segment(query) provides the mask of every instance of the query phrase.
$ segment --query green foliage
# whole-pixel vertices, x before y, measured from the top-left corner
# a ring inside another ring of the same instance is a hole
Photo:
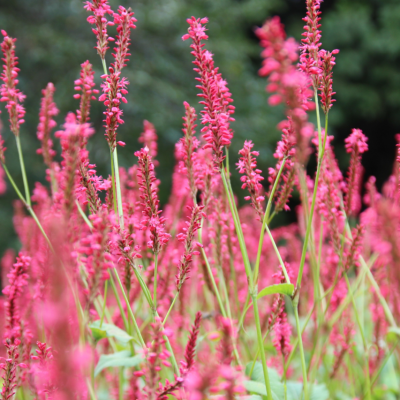
[[[104,323],[104,321],[100,328],[100,320],[97,320],[89,325],[92,331],[93,336],[96,341],[108,337],[113,337],[122,343],[126,344],[135,339],[126,332],[120,328],[112,324]]]
[[[115,353],[109,354],[103,354],[101,355],[98,363],[95,368],[94,372],[94,376],[97,376],[100,372],[106,368],[113,367],[134,367],[140,364],[144,360],[142,356],[140,355],[131,356],[131,351],[126,350]]]
[[[284,294],[288,296],[292,296],[294,290],[294,286],[295,285],[291,284],[284,283],[282,284],[271,285],[263,289],[258,293],[257,298],[258,299],[267,295],[274,294]]]

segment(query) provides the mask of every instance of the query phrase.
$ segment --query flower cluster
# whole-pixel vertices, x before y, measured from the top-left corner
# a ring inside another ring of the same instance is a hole
[[[204,99],[199,103],[204,105],[204,110],[201,111],[202,115],[201,123],[205,125],[202,129],[203,137],[206,142],[205,148],[210,148],[213,150],[215,163],[218,168],[224,160],[223,150],[224,146],[229,147],[233,136],[233,132],[230,127],[230,121],[233,121],[234,106],[229,103],[233,102],[226,82],[217,68],[214,64],[213,56],[209,51],[204,48],[205,44],[201,41],[209,39],[205,33],[206,29],[205,25],[208,21],[208,18],[197,19],[193,17],[187,20],[189,26],[188,33],[183,36],[183,40],[191,39],[193,43],[189,46],[194,50],[190,53],[195,57],[194,65],[197,67],[193,69],[200,75],[196,79],[200,84],[197,86],[202,92],[198,95]]]
[[[248,189],[250,196],[245,196],[245,200],[251,200],[252,205],[256,212],[259,219],[262,220],[263,216],[263,211],[262,204],[265,198],[262,194],[263,185],[260,183],[264,178],[260,174],[263,172],[257,168],[257,162],[255,156],[259,156],[259,152],[252,150],[254,144],[250,141],[245,141],[244,146],[239,152],[240,156],[239,162],[236,164],[240,174],[244,174],[241,178],[242,184],[242,189]]]
[[[143,228],[148,227],[151,234],[151,240],[147,243],[148,247],[152,249],[155,254],[158,254],[163,246],[168,242],[170,235],[165,232],[165,218],[160,216],[161,210],[158,209],[159,201],[157,193],[156,179],[154,171],[154,164],[153,164],[149,149],[146,147],[134,153],[137,158],[138,156],[139,170],[137,174],[141,193],[141,200],[140,204],[142,209],[143,216],[144,216],[141,222]]]
[[[91,65],[88,60],[81,64],[80,78],[74,81],[75,90],[79,92],[74,95],[74,99],[80,99],[80,107],[77,111],[77,115],[80,123],[84,123],[89,121],[90,105],[90,100],[96,100],[94,94],[98,94],[100,92],[96,89],[94,89],[95,85],[94,80],[94,72]]]
[[[55,88],[53,84],[49,83],[46,88],[42,92],[43,96],[41,102],[41,106],[39,116],[39,124],[37,130],[37,136],[41,143],[41,148],[37,150],[37,154],[42,154],[44,161],[47,167],[52,168],[52,161],[56,153],[53,147],[53,142],[50,135],[52,130],[56,127],[56,123],[53,118],[58,114],[59,110],[58,110],[53,98],[54,96]]]
[[[86,19],[91,24],[96,26],[92,30],[96,36],[97,40],[97,46],[95,47],[102,60],[104,60],[106,52],[109,48],[108,45],[108,41],[113,39],[108,37],[107,30],[107,26],[115,24],[111,21],[108,21],[106,17],[108,13],[108,15],[113,15],[113,12],[110,7],[107,0],[94,0],[86,2],[84,8],[88,11],[94,13]]]
[[[18,58],[15,54],[15,45],[16,39],[9,37],[5,31],[0,31],[4,37],[0,47],[3,54],[3,71],[1,75],[2,84],[0,90],[0,102],[6,102],[6,106],[9,116],[10,128],[14,135],[19,137],[20,125],[24,122],[25,110],[21,103],[25,100],[25,95],[17,88],[19,67],[17,67],[18,63]]]

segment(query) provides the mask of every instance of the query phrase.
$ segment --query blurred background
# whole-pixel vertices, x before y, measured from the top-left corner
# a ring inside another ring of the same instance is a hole
[[[245,139],[253,140],[256,150],[260,150],[259,167],[265,172],[274,164],[273,153],[280,133],[275,127],[283,118],[283,108],[267,106],[266,81],[257,74],[261,64],[260,49],[253,30],[272,15],[279,15],[284,23],[288,34],[300,41],[306,0],[109,0],[115,10],[119,4],[132,8],[137,19],[137,28],[132,35],[132,57],[124,73],[130,81],[128,103],[123,107],[125,124],[119,130],[118,139],[126,142],[126,147],[119,150],[121,166],[128,167],[136,161],[133,154],[139,147],[137,140],[142,130],[143,120],[147,119],[155,125],[159,139],[159,166],[156,174],[162,181],[160,195],[163,203],[168,199],[174,161],[173,154],[175,142],[180,138],[184,99],[201,110],[197,103],[193,66],[188,41],[184,42],[180,38],[187,30],[186,18],[209,16],[207,48],[215,55],[215,61],[227,82],[234,98],[236,122],[231,125],[236,132],[230,152],[232,169]],[[390,174],[395,156],[395,135],[400,129],[400,2],[396,0],[326,0],[322,5],[322,43],[325,50],[340,49],[334,71],[334,89],[337,101],[330,113],[330,133],[335,135],[335,148],[342,170],[347,169],[348,157],[344,150],[343,142],[353,128],[361,128],[368,137],[370,150],[362,159],[366,170],[365,177],[376,175],[379,189]],[[45,172],[41,157],[35,153],[40,144],[36,137],[41,91],[49,81],[56,86],[55,100],[60,111],[56,121],[61,125],[67,112],[76,110],[79,101],[73,99],[74,80],[79,76],[80,64],[88,59],[96,69],[96,82],[100,84],[101,64],[95,49],[95,38],[86,19],[88,15],[81,0],[0,0],[0,28],[6,30],[9,35],[17,38],[17,55],[20,60],[20,88],[26,95],[26,122],[21,129],[21,139],[31,190],[35,181],[44,182]],[[97,131],[89,145],[91,161],[97,164],[99,173],[106,177],[109,172],[109,154],[101,123],[103,107],[100,102],[92,104],[91,121]],[[7,247],[19,248],[12,224],[13,202],[17,197],[9,185],[7,193],[0,198],[0,256]],[[2,102],[3,134],[7,149],[6,156],[8,167],[22,189],[22,183],[14,139],[8,128],[7,116]],[[276,223],[288,222],[294,218],[294,211],[282,216]],[[233,178],[240,200],[244,195],[238,191],[239,181]],[[294,197],[291,210],[298,200]]]

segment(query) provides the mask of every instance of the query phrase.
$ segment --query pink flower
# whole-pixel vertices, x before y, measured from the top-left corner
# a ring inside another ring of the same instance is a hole
[[[156,179],[154,171],[154,165],[151,158],[149,149],[146,147],[134,153],[137,158],[138,156],[139,169],[137,173],[138,180],[141,193],[140,199],[141,197],[140,205],[142,209],[142,213],[144,217],[141,222],[143,227],[149,227],[151,235],[151,239],[148,243],[148,247],[152,249],[155,254],[159,253],[163,245],[167,243],[170,238],[169,234],[165,232],[165,218],[160,216],[161,210],[158,209],[159,201],[157,193]]]
[[[200,229],[202,219],[206,217],[205,213],[203,212],[204,206],[194,205],[191,209],[191,214],[186,223],[187,227],[183,228],[184,233],[181,233],[176,236],[178,240],[184,243],[185,249],[183,254],[180,260],[179,268],[179,272],[176,278],[176,287],[179,292],[182,286],[182,285],[187,278],[188,280],[188,275],[190,272],[190,265],[192,262],[194,254],[195,256],[201,253],[195,248],[198,243],[194,242],[195,233]]]
[[[50,136],[52,130],[56,125],[56,121],[52,118],[57,115],[59,111],[56,106],[53,99],[55,88],[52,83],[48,83],[48,84],[44,90],[42,90],[42,95],[41,106],[39,116],[39,124],[37,130],[37,136],[41,143],[41,149],[36,150],[38,154],[42,154],[45,163],[50,169],[52,166],[52,160],[56,153],[53,147],[53,142]]]
[[[297,58],[297,46],[292,38],[287,39],[283,26],[278,16],[266,21],[263,27],[256,30],[256,35],[259,37],[261,46],[264,48],[262,55],[264,58],[262,67],[258,73],[262,76],[269,76],[269,83],[266,88],[268,92],[275,93],[269,104],[276,105],[282,102],[287,105],[287,115],[291,119],[292,129],[296,139],[295,143],[297,147],[296,155],[299,162],[304,164],[307,160],[310,152],[309,147],[310,136],[306,134],[309,125],[306,111],[313,109],[315,105],[309,100],[312,96],[312,92],[310,88],[311,81],[308,75],[304,72],[297,69],[293,63]]]
[[[208,22],[208,18],[199,19],[193,18],[186,20],[190,26],[187,34],[183,36],[183,40],[191,39],[193,43],[189,46],[194,50],[190,53],[195,57],[194,65],[197,67],[193,69],[198,73],[200,77],[195,79],[200,83],[197,87],[202,91],[198,96],[204,99],[199,103],[205,106],[202,112],[202,124],[205,125],[201,131],[206,142],[205,148],[212,148],[214,156],[215,167],[219,168],[224,159],[223,150],[224,146],[229,147],[233,136],[233,132],[230,127],[230,122],[234,120],[231,115],[234,113],[234,106],[229,103],[233,102],[226,82],[218,71],[218,68],[214,66],[213,55],[204,48],[203,40],[207,40],[208,36],[205,33],[206,29],[204,25]]]
[[[84,123],[89,121],[90,107],[90,100],[96,100],[96,97],[93,95],[99,93],[98,89],[94,89],[95,85],[94,80],[94,72],[91,65],[88,60],[81,64],[80,78],[74,82],[76,91],[81,92],[74,95],[74,99],[80,99],[80,107],[77,111],[77,115],[80,123]]]
[[[305,32],[301,35],[303,36],[301,50],[300,62],[299,67],[305,72],[312,75],[315,90],[318,86],[318,76],[320,72],[319,59],[318,53],[321,45],[321,31],[319,30],[320,26],[320,4],[323,0],[306,0],[307,11],[306,16],[303,20],[307,23],[304,27]]]
[[[250,196],[245,197],[245,200],[251,200],[252,205],[256,212],[258,220],[262,220],[264,213],[262,204],[265,198],[263,194],[263,187],[260,182],[265,179],[260,175],[262,171],[257,168],[257,162],[255,157],[260,154],[256,151],[252,151],[254,144],[250,141],[244,141],[244,147],[238,152],[241,156],[238,163],[236,164],[240,174],[243,174],[241,178],[242,186],[241,188],[249,191]]]
[[[157,155],[158,151],[158,147],[157,142],[158,139],[154,125],[150,122],[144,119],[143,124],[143,131],[140,135],[138,142],[149,149],[149,153],[152,158],[153,162],[155,166],[158,166],[158,161],[154,160]]]
[[[347,152],[351,154],[350,163],[345,190],[345,197],[344,202],[347,215],[357,215],[361,208],[361,198],[360,194],[362,178],[363,168],[361,164],[361,155],[369,149],[367,144],[368,138],[364,135],[360,129],[353,129],[351,135],[345,139],[345,147]]]
[[[135,29],[137,27],[133,23],[137,21],[133,16],[134,14],[129,7],[127,11],[123,6],[119,6],[117,13],[113,13],[114,23],[117,27],[117,39],[115,43],[114,51],[113,56],[115,60],[113,67],[116,72],[121,71],[128,61],[130,40],[130,35],[131,29]]]
[[[335,59],[334,55],[339,53],[339,50],[334,50],[331,52],[324,50],[320,50],[319,54],[321,67],[320,80],[320,88],[319,86],[321,100],[323,109],[325,114],[327,114],[333,103],[336,100],[331,97],[336,93],[332,91],[332,69],[335,64]]]
[[[19,299],[28,283],[28,269],[32,260],[29,256],[25,256],[23,253],[19,253],[19,255],[11,270],[7,275],[9,282],[8,286],[3,289],[3,293],[7,299],[5,302],[6,316],[6,322],[4,336],[10,340],[10,345],[14,344],[16,339],[20,338],[21,334],[21,321]]]
[[[97,38],[97,46],[95,47],[102,60],[104,60],[106,52],[108,48],[108,40],[112,40],[112,38],[109,38],[107,32],[107,25],[113,25],[113,22],[107,20],[106,14],[113,15],[113,12],[110,7],[107,0],[94,0],[86,2],[84,8],[88,11],[94,13],[86,19],[91,24],[96,26],[92,30]]]
[[[20,125],[24,122],[25,110],[21,103],[25,100],[25,96],[18,88],[17,90],[19,68],[17,67],[18,63],[18,57],[15,56],[15,45],[16,39],[9,37],[5,31],[1,31],[4,37],[3,41],[1,44],[1,48],[4,58],[3,71],[1,75],[1,79],[3,82],[0,89],[1,98],[0,99],[1,102],[7,102],[6,106],[9,116],[10,128],[16,137],[19,135]]]

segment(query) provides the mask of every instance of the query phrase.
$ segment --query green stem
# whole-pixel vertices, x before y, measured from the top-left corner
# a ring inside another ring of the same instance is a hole
[[[257,302],[257,296],[256,292],[253,292],[252,297],[254,316],[255,321],[256,325],[257,335],[258,346],[258,350],[260,354],[262,363],[264,379],[267,392],[267,396],[268,400],[273,399],[272,392],[269,379],[268,368],[266,362],[265,349],[264,351],[263,339],[261,330],[259,314]]]
[[[78,210],[82,218],[89,227],[91,229],[93,228],[92,224],[82,209],[77,199],[75,202]]]
[[[257,282],[258,279],[259,267],[264,239],[265,232],[264,227],[267,228],[269,221],[270,212],[272,204],[273,199],[284,167],[286,162],[286,158],[284,158],[281,165],[276,178],[270,195],[268,201],[264,215],[264,217],[260,234],[259,242],[256,261],[254,269],[254,282]]]
[[[308,392],[307,371],[307,367],[306,367],[304,351],[302,339],[302,331],[300,325],[299,317],[298,312],[298,299],[297,299],[293,301],[293,304],[294,312],[295,316],[297,333],[299,341],[299,346],[301,361],[302,370],[303,378],[303,382],[304,398],[307,400],[308,398]]]
[[[179,290],[174,297],[173,301],[172,301],[167,313],[165,316],[163,321],[162,324],[164,326],[172,310],[177,299],[179,295]]]
[[[118,159],[117,148],[115,147],[112,153],[113,153],[114,167],[115,169],[114,174],[115,172],[116,186],[117,201],[118,207],[118,211],[119,221],[122,231],[124,228],[124,220],[123,215],[122,198],[120,180]]]
[[[277,256],[283,272],[286,282],[286,283],[290,284],[291,283],[286,268],[279,251],[268,226],[269,225],[265,225],[265,229],[266,229]]]
[[[344,275],[348,289],[351,299],[357,324],[359,329],[363,344],[365,356],[365,370],[366,368],[365,374],[366,382],[367,398],[370,400],[372,399],[371,388],[370,378],[369,363],[368,349],[366,340],[363,327],[360,320],[358,311],[355,302],[351,286],[346,271]]]
[[[231,196],[224,171],[221,168],[221,175],[223,183],[226,193],[230,207],[231,213],[233,217],[236,231],[238,238],[242,256],[248,281],[249,282],[249,286],[252,290],[254,287],[254,282],[250,264],[245,243],[243,234],[240,222],[236,217],[234,200]]]
[[[117,201],[115,183],[115,179],[114,166],[113,155],[111,149],[110,150],[111,169],[112,188],[113,197],[114,211],[118,222],[118,216]]]
[[[311,230],[314,211],[316,202],[316,198],[321,168],[323,158],[325,150],[325,146],[327,137],[328,121],[328,114],[325,117],[325,134],[323,143],[322,148],[323,149],[319,148],[317,171],[314,186],[312,202],[307,224],[306,235],[304,240],[303,247],[300,264],[298,277],[297,282],[298,289],[300,289],[305,261],[306,254]],[[321,137],[321,128],[319,118],[319,109],[318,102],[316,106],[317,111],[318,133]]]
[[[16,140],[19,158],[20,164],[23,180],[24,188],[25,190],[26,202],[29,206],[31,205],[31,201],[28,183],[23,157],[22,149],[21,148],[20,137],[18,134],[16,137],[15,135]]]
[[[154,260],[154,285],[153,295],[154,311],[156,311],[157,307],[157,282],[158,276],[157,272],[158,266],[158,255],[156,252]]]
[[[101,327],[104,319],[105,313],[106,304],[108,289],[108,280],[106,280],[105,283],[104,293],[104,297],[102,307],[100,323],[100,329]]]
[[[125,290],[118,274],[115,268],[113,268],[114,273],[127,306],[128,313],[133,322],[134,328],[141,344],[143,348],[146,348],[146,346],[142,336],[138,325],[137,324],[135,317],[131,308],[129,300],[127,297]]]

